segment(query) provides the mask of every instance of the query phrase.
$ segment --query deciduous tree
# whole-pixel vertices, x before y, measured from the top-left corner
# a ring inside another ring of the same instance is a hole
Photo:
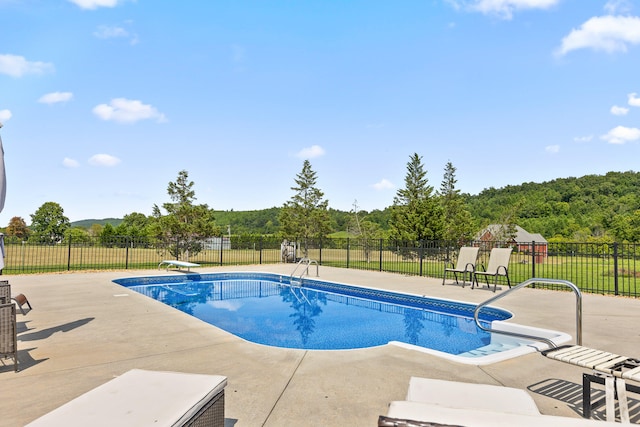
[[[25,220],[21,217],[16,216],[11,218],[9,223],[5,230],[5,234],[9,237],[13,237],[22,240],[27,240],[31,232],[31,230],[27,226]]]
[[[32,238],[36,239],[42,243],[52,244],[61,242],[65,233],[70,227],[70,221],[64,214],[64,210],[58,203],[52,202],[46,202],[31,215],[31,228],[33,232]]]

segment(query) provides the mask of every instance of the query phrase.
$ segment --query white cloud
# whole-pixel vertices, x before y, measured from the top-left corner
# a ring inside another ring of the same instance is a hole
[[[624,16],[604,16],[602,17],[593,17],[586,22],[578,29],[572,30],[569,35],[563,38],[561,46],[556,52],[557,55],[564,55],[573,50],[585,48],[591,48],[598,51],[604,51],[609,53],[616,52],[626,52],[629,44],[640,44],[640,17]]]
[[[94,166],[101,166],[112,167],[117,165],[122,161],[118,158],[107,154],[97,154],[88,159],[88,163]]]
[[[631,142],[635,141],[640,140],[640,129],[636,128],[632,128],[621,126],[617,126],[606,134],[600,137],[604,140],[612,144],[623,144],[627,142]]]
[[[107,121],[113,121],[121,123],[134,123],[141,120],[152,119],[162,122],[166,121],[164,114],[158,112],[156,108],[150,105],[147,105],[138,100],[130,100],[123,98],[115,98],[108,104],[100,104],[93,108],[93,113],[101,119]]]
[[[640,107],[640,98],[638,98],[636,93],[630,93],[628,96],[628,104],[635,107]]]
[[[319,157],[324,155],[325,151],[321,146],[317,145],[313,145],[313,146],[305,148],[298,152],[297,157],[305,159],[309,159]]]
[[[120,38],[124,38],[129,36],[129,32],[125,29],[121,27],[101,25],[97,29],[93,34],[96,37],[101,39]]]
[[[110,26],[102,25],[97,28],[97,30],[92,34],[96,37],[100,39],[107,39],[122,38],[129,39],[130,44],[134,45],[138,43],[138,35],[130,33],[127,29],[119,26]]]
[[[592,140],[593,139],[593,135],[590,135],[586,136],[574,137],[574,141],[580,143],[588,142]]]
[[[68,0],[83,9],[92,9],[90,10],[96,9],[100,7],[110,7],[110,8],[114,7],[120,3],[120,4],[124,2],[123,0]]]
[[[40,103],[51,104],[69,101],[74,95],[70,92],[54,92],[43,95],[38,101]]]
[[[6,121],[10,119],[12,116],[12,115],[11,111],[7,109],[2,109],[4,110],[0,110],[0,122]]]
[[[554,154],[559,152],[560,150],[560,146],[558,145],[548,145],[550,146],[546,146],[545,149],[546,152]]]
[[[548,9],[558,4],[561,0],[447,0],[456,10],[465,9],[478,12],[489,15],[496,15],[504,19],[511,19],[514,12],[529,9]]]
[[[626,115],[629,111],[629,109],[625,107],[622,107],[614,105],[615,106],[612,106],[610,110],[611,114],[615,115],[620,116]]]
[[[396,187],[390,182],[390,181],[386,179],[382,179],[382,180],[372,185],[372,187],[376,190],[383,190],[392,189]]]
[[[79,167],[79,165],[78,161],[75,160],[70,158],[65,157],[63,160],[63,166],[64,166],[68,168],[75,168]]]
[[[605,4],[604,9],[609,15],[625,13],[629,13],[632,7],[631,4],[628,0],[610,0]]]
[[[27,74],[41,74],[55,70],[53,65],[54,64],[36,61],[29,61],[22,56],[7,54],[0,54],[0,74],[5,74],[14,77],[21,77]]]

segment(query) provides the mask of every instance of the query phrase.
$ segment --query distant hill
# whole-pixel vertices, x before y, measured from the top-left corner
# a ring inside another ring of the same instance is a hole
[[[515,222],[529,232],[542,234],[547,239],[555,237],[583,240],[591,236],[599,237],[609,235],[618,240],[640,241],[640,172],[610,172],[605,175],[591,175],[558,179],[540,183],[526,183],[498,188],[485,189],[477,195],[462,194],[478,231],[489,224],[501,222],[508,216],[515,218]],[[213,216],[224,234],[275,234],[280,227],[278,217],[281,207],[272,207],[267,209],[248,211],[215,211]],[[361,212],[360,220],[365,219],[379,225],[382,230],[389,230],[390,208]],[[333,230],[338,233],[345,232],[349,223],[354,218],[352,213],[329,208]],[[73,222],[72,226],[88,228],[94,224],[118,226],[123,219],[108,218],[100,220],[92,219]]]
[[[94,224],[98,224],[104,227],[108,223],[115,227],[119,225],[123,220],[115,218],[107,218],[103,219],[89,219],[71,222],[71,227],[78,227],[88,229]]]

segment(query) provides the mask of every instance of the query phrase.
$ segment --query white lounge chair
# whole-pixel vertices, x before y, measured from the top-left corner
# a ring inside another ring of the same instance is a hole
[[[205,426],[224,427],[224,389],[227,383],[227,378],[223,376],[133,369],[59,407],[30,423],[28,427],[45,426],[106,426],[132,427],[145,426]]]
[[[488,276],[493,276],[494,280],[494,292],[496,292],[498,277],[502,276],[506,278],[509,289],[511,286],[508,274],[508,267],[512,248],[493,248],[490,253],[489,260],[487,267],[484,271],[475,270],[474,274],[472,288],[473,289],[476,284],[479,285],[477,275],[484,276],[488,287],[490,288]]]
[[[455,268],[452,262],[450,268],[445,267],[442,284],[444,285],[448,273],[453,273],[457,284],[459,283],[457,274],[461,272],[463,279],[463,287],[465,286],[467,273],[468,274],[472,282],[473,280],[479,248],[477,247],[461,247],[459,251]]]
[[[387,414],[379,417],[378,427],[403,426],[434,426],[438,425],[476,427],[523,427],[556,426],[560,427],[620,425],[612,422],[589,420],[541,414],[530,395],[524,390],[493,385],[473,384],[413,377],[411,378],[406,401],[391,401]]]

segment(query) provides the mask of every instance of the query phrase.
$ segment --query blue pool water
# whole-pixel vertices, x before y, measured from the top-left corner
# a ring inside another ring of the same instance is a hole
[[[334,350],[372,347],[396,341],[457,355],[487,346],[490,342],[490,335],[477,327],[473,319],[474,305],[453,301],[420,297],[305,278],[303,286],[289,285],[289,276],[267,273],[222,273],[200,274],[191,273],[187,275],[139,277],[118,279],[114,282],[164,303],[249,341],[266,345],[289,348]],[[496,320],[505,320],[511,317],[510,312],[490,307],[481,312],[481,322],[487,323]]]

